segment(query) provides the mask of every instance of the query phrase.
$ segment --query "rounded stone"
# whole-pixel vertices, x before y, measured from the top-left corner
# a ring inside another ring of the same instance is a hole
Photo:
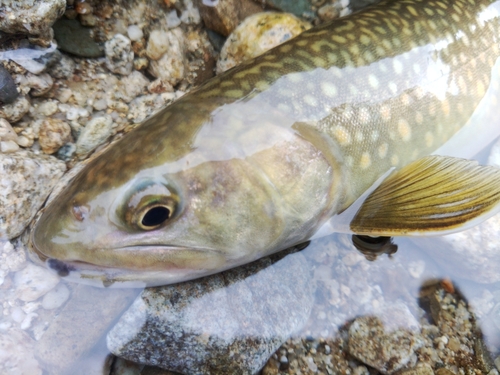
[[[113,122],[110,116],[103,116],[91,119],[85,126],[81,132],[76,143],[76,154],[79,156],[85,155],[94,149],[106,140],[112,133],[112,128]]]
[[[71,129],[69,125],[64,121],[57,119],[52,118],[48,118],[43,121],[40,127],[39,138],[39,142],[43,152],[47,154],[52,154],[56,152],[65,144],[71,140]]]
[[[311,27],[311,24],[298,18],[292,14],[287,13],[267,12],[252,15],[244,20],[230,35],[222,48],[217,66],[217,74],[222,73],[232,67],[237,65],[246,60],[260,55],[270,49],[298,35]]]
[[[13,103],[4,105],[0,107],[0,118],[4,118],[12,124],[18,121],[28,112],[30,107],[30,103],[25,96],[19,96]]]
[[[130,39],[121,34],[116,34],[113,38],[105,43],[105,47],[106,65],[109,70],[116,74],[127,75],[132,73],[134,53],[133,53]]]

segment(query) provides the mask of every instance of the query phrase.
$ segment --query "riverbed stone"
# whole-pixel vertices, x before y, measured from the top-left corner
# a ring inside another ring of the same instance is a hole
[[[268,358],[292,333],[303,325],[309,316],[314,296],[314,284],[311,280],[310,266],[300,252],[286,257],[286,253],[262,259],[248,265],[201,279],[175,285],[146,289],[108,334],[108,347],[115,355],[132,361],[186,374],[253,374],[263,367]]]
[[[0,154],[0,237],[4,236],[10,239],[19,235],[29,223],[41,207],[51,190],[66,168],[64,163],[50,156],[44,155],[36,155],[30,152],[21,150],[13,154]]]

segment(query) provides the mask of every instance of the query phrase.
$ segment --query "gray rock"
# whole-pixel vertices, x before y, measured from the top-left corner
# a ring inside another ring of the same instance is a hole
[[[110,116],[104,116],[91,119],[86,125],[81,132],[76,143],[76,154],[80,156],[87,154],[106,140],[112,133],[112,128],[113,122]]]
[[[3,0],[0,4],[0,13],[3,15],[0,18],[0,31],[12,34],[19,33],[42,38],[50,43],[51,35],[50,29],[52,25],[64,12],[66,5],[66,0],[46,0],[42,1],[34,0],[25,0],[21,1],[15,0]]]
[[[26,151],[20,151],[14,154],[0,154],[0,237],[14,238],[20,234],[33,218],[44,202],[51,190],[66,168],[65,164],[53,157],[42,155],[35,155]]]
[[[407,365],[415,354],[415,350],[423,345],[423,341],[419,334],[403,329],[388,330],[379,318],[374,316],[363,316],[354,320],[349,329],[349,338],[348,347],[349,353],[364,363],[376,369],[385,374],[390,374]]]
[[[82,26],[77,20],[66,19],[62,18],[57,21],[54,25],[54,36],[58,43],[58,48],[61,50],[72,54],[81,57],[95,58],[103,56],[104,52],[100,45],[95,42],[90,35],[90,29]]]
[[[108,347],[115,355],[132,361],[186,374],[253,374],[263,367],[268,358],[291,334],[305,323],[313,305],[314,285],[311,281],[311,271],[308,263],[301,253],[286,256],[289,251],[231,270],[201,279],[175,285],[146,289],[110,332],[107,337]]]
[[[12,77],[8,71],[0,65],[0,104],[9,104],[15,101],[19,94],[15,83]]]
[[[113,38],[105,43],[106,66],[111,71],[118,74],[125,75],[132,73],[134,52],[133,54],[130,39],[121,34],[116,34]]]

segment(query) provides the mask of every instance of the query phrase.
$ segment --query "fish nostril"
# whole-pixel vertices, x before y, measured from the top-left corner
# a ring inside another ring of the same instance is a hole
[[[72,213],[76,220],[81,221],[83,221],[88,217],[89,213],[90,210],[88,206],[84,205],[78,205],[72,207]]]

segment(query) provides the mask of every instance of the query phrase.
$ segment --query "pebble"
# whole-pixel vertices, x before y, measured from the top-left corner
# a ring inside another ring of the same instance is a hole
[[[72,76],[75,69],[76,64],[73,59],[65,55],[62,55],[61,59],[56,63],[49,68],[48,73],[53,77],[57,79],[67,79]]]
[[[52,100],[48,100],[40,104],[37,108],[37,112],[41,115],[45,117],[47,117],[51,116],[57,112],[58,110],[58,104],[57,102]]]
[[[18,90],[17,92],[17,87],[12,77],[8,71],[4,67],[0,65],[0,104],[9,104],[15,101],[15,100],[19,95]]]
[[[366,316],[355,318],[349,329],[349,340],[348,347],[349,353],[361,361],[375,368],[383,373],[391,373],[399,369],[408,364],[417,349],[423,345],[423,340],[411,331],[400,329],[388,331],[378,317]]]
[[[257,56],[274,47],[296,36],[311,27],[310,23],[304,21],[289,13],[265,12],[252,15],[244,20],[231,34],[226,41],[221,51],[217,65],[217,75],[228,69],[239,64],[244,61]]]
[[[34,155],[32,152],[22,151],[12,154],[0,154],[0,235],[4,234],[9,238],[17,237],[31,221],[36,213],[41,207],[51,190],[66,168],[65,164],[52,157],[44,155]]]
[[[10,104],[5,104],[7,105],[0,106],[0,118],[4,118],[12,124],[18,121],[29,111],[30,107],[30,103],[25,96],[19,96],[15,101]]]
[[[147,87],[150,83],[149,79],[140,72],[134,71],[129,75],[125,77],[121,80],[121,88],[115,97],[123,99],[126,103],[130,103],[134,99],[141,94],[145,93]]]
[[[144,35],[142,30],[139,26],[135,25],[130,25],[127,29],[127,34],[130,40],[133,41],[140,41]],[[173,11],[174,13],[176,12],[174,11]]]
[[[67,52],[80,57],[96,58],[104,55],[104,52],[100,45],[95,42],[91,36],[89,28],[84,27],[76,20],[61,18],[53,25],[54,32],[54,36],[58,43],[58,48],[63,51]]]
[[[0,373],[7,375],[42,375],[42,371],[37,360],[34,357],[32,353],[32,349],[34,342],[27,333],[16,329],[11,329],[5,333],[0,333]]]
[[[16,291],[17,298],[24,302],[28,302],[36,300],[42,296],[43,296],[52,289],[59,283],[60,278],[46,268],[30,263],[28,263],[25,268],[15,273],[14,280],[17,288]]]
[[[87,154],[93,150],[102,143],[107,140],[113,131],[113,122],[110,116],[102,116],[91,119],[85,126],[82,130],[77,140],[76,145],[76,155],[83,156]]]
[[[184,78],[186,62],[185,57],[185,38],[183,32],[179,27],[165,32],[164,37],[164,48],[169,52],[163,54],[156,60],[151,60],[147,71],[156,78],[159,78],[168,83],[174,86]],[[164,49],[156,49],[160,45],[154,42],[153,56],[157,56],[159,52]]]
[[[45,71],[49,65],[55,62],[61,56],[57,54],[56,43],[52,43],[46,48],[21,48],[0,52],[0,60],[11,60],[22,66],[26,70],[33,74],[39,74]]]
[[[39,141],[42,151],[47,154],[52,154],[58,151],[63,145],[72,140],[71,133],[71,129],[67,122],[54,118],[48,118],[43,121],[40,127],[39,136]]]
[[[309,278],[311,274],[307,261],[298,253],[287,257],[285,252],[235,269],[201,279],[174,285],[145,289],[141,295],[123,315],[107,336],[108,348],[117,356],[136,362],[183,373],[196,374],[254,374],[260,369],[275,350],[297,329],[304,323],[310,314],[314,285]]]
[[[0,151],[3,153],[11,153],[15,152],[19,150],[19,145],[15,142],[10,140],[8,141],[0,141]]]
[[[16,133],[8,121],[2,118],[0,118],[0,141],[17,141],[18,137]]]
[[[26,75],[27,79],[27,85],[31,88],[30,95],[35,97],[45,95],[52,87],[54,82],[50,75],[46,73],[38,75],[33,74],[29,73]]]
[[[65,303],[68,299],[70,295],[70,292],[66,285],[62,283],[58,283],[56,287],[44,295],[42,302],[42,307],[47,310],[57,309]]]
[[[19,33],[34,37],[42,44],[50,43],[52,37],[50,29],[52,25],[64,12],[66,5],[66,0],[44,0],[43,2],[33,1],[7,1],[8,6],[2,6],[2,17],[0,17],[0,30],[10,34]]]
[[[121,34],[116,34],[113,38],[105,43],[105,55],[106,59],[105,62],[107,67],[111,72],[124,75],[132,74],[134,54],[132,50],[130,39]]]

